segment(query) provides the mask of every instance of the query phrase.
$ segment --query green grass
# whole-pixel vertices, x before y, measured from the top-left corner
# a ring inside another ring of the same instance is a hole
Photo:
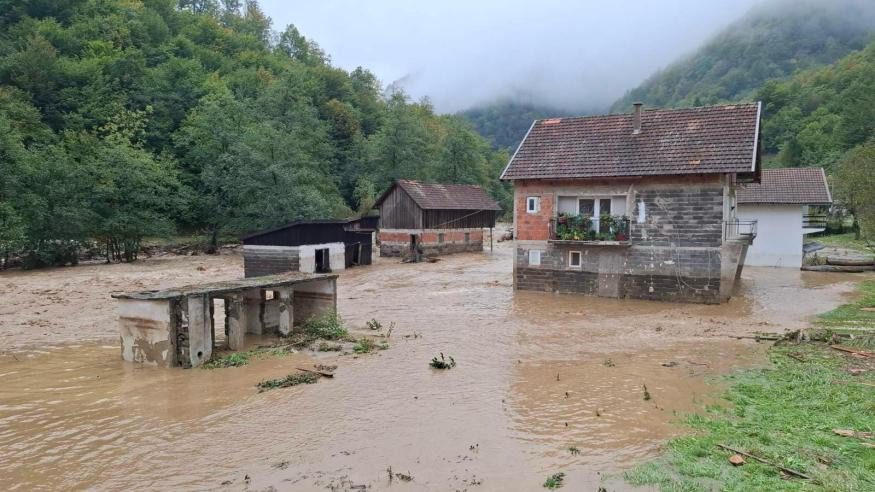
[[[858,289],[859,296],[857,300],[851,303],[843,305],[827,313],[820,315],[814,325],[837,333],[870,334],[875,333],[875,280],[869,280],[861,283]]]
[[[864,240],[855,239],[855,233],[846,233],[844,234],[838,234],[812,237],[812,240],[820,243],[826,246],[850,249],[870,254],[873,253],[872,249],[868,247],[866,241]]]
[[[768,368],[746,370],[727,377],[730,387],[723,396],[730,404],[709,406],[704,414],[685,417],[685,424],[695,433],[669,441],[666,452],[660,459],[638,466],[623,475],[631,484],[655,486],[664,491],[726,490],[731,491],[766,490],[829,490],[842,491],[875,490],[875,449],[864,446],[864,440],[835,435],[833,428],[869,432],[875,431],[875,387],[875,360],[854,358],[830,348],[826,343],[777,344],[769,352],[771,364]],[[822,315],[821,322],[863,323],[871,330],[875,321],[863,308],[875,305],[875,282],[869,281],[860,286],[861,300]],[[747,464],[736,468],[727,461],[731,453],[717,448],[718,443],[748,452],[785,467],[797,470],[813,477],[811,481],[785,477],[774,467],[747,459]],[[851,367],[868,369],[860,375],[851,375],[847,370]]]

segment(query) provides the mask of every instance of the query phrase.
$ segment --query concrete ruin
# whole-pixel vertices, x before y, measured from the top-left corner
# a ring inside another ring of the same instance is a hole
[[[256,277],[224,282],[210,283],[165,290],[145,291],[112,295],[118,302],[119,324],[122,358],[127,361],[167,367],[195,368],[210,360],[216,345],[216,328],[214,318],[214,300],[223,299],[225,308],[225,332],[228,348],[241,351],[245,346],[246,335],[289,335],[295,325],[301,324],[314,316],[336,313],[336,275],[323,275],[294,272],[289,274]]]

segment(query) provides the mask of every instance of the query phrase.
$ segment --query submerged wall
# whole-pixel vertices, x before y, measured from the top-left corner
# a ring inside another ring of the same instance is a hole
[[[380,255],[386,257],[406,257],[410,255],[411,249],[411,236],[416,236],[416,241],[420,254],[427,256],[437,256],[458,253],[483,251],[484,244],[484,233],[482,228],[461,228],[459,229],[381,229],[379,233]]]

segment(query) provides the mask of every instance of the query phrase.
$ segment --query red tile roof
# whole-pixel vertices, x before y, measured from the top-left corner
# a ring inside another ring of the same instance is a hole
[[[831,195],[823,168],[784,168],[761,170],[761,182],[742,185],[736,190],[737,203],[760,204],[800,204],[823,205],[832,203]]]
[[[496,201],[492,199],[482,187],[475,185],[427,183],[411,180],[399,180],[377,200],[377,206],[386,197],[395,185],[399,186],[424,210],[442,209],[449,210],[502,210]]]
[[[757,155],[760,109],[760,103],[750,103],[696,108],[642,110],[641,132],[633,134],[632,114],[547,119],[535,121],[501,176],[505,180],[528,179],[575,178],[716,173],[752,173]]]

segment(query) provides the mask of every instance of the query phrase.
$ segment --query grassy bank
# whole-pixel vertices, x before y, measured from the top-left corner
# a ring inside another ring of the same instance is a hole
[[[836,234],[812,237],[811,240],[822,244],[826,246],[833,247],[842,248],[859,251],[864,253],[871,254],[872,250],[867,245],[866,241],[861,239],[856,239],[854,233],[846,233],[844,234]]]
[[[875,440],[864,436],[848,437],[837,434],[833,429],[844,429],[858,432],[875,432],[875,357],[858,358],[831,348],[825,343],[809,342],[800,344],[782,343],[769,350],[770,364],[767,368],[742,371],[727,378],[730,385],[724,396],[730,405],[709,407],[704,415],[689,416],[685,422],[694,431],[693,435],[670,440],[663,458],[640,466],[625,474],[626,481],[638,485],[654,485],[665,491],[729,490],[875,490],[875,447]],[[837,332],[851,326],[857,333],[862,329],[874,330],[875,314],[866,308],[875,308],[875,282],[869,281],[861,285],[861,299],[825,314],[817,324]],[[734,466],[727,461],[732,453],[719,448],[719,443],[760,457],[774,464],[802,472],[813,479],[807,480],[790,477],[775,467],[748,458],[743,466]],[[858,338],[843,345],[869,345],[872,339]]]

